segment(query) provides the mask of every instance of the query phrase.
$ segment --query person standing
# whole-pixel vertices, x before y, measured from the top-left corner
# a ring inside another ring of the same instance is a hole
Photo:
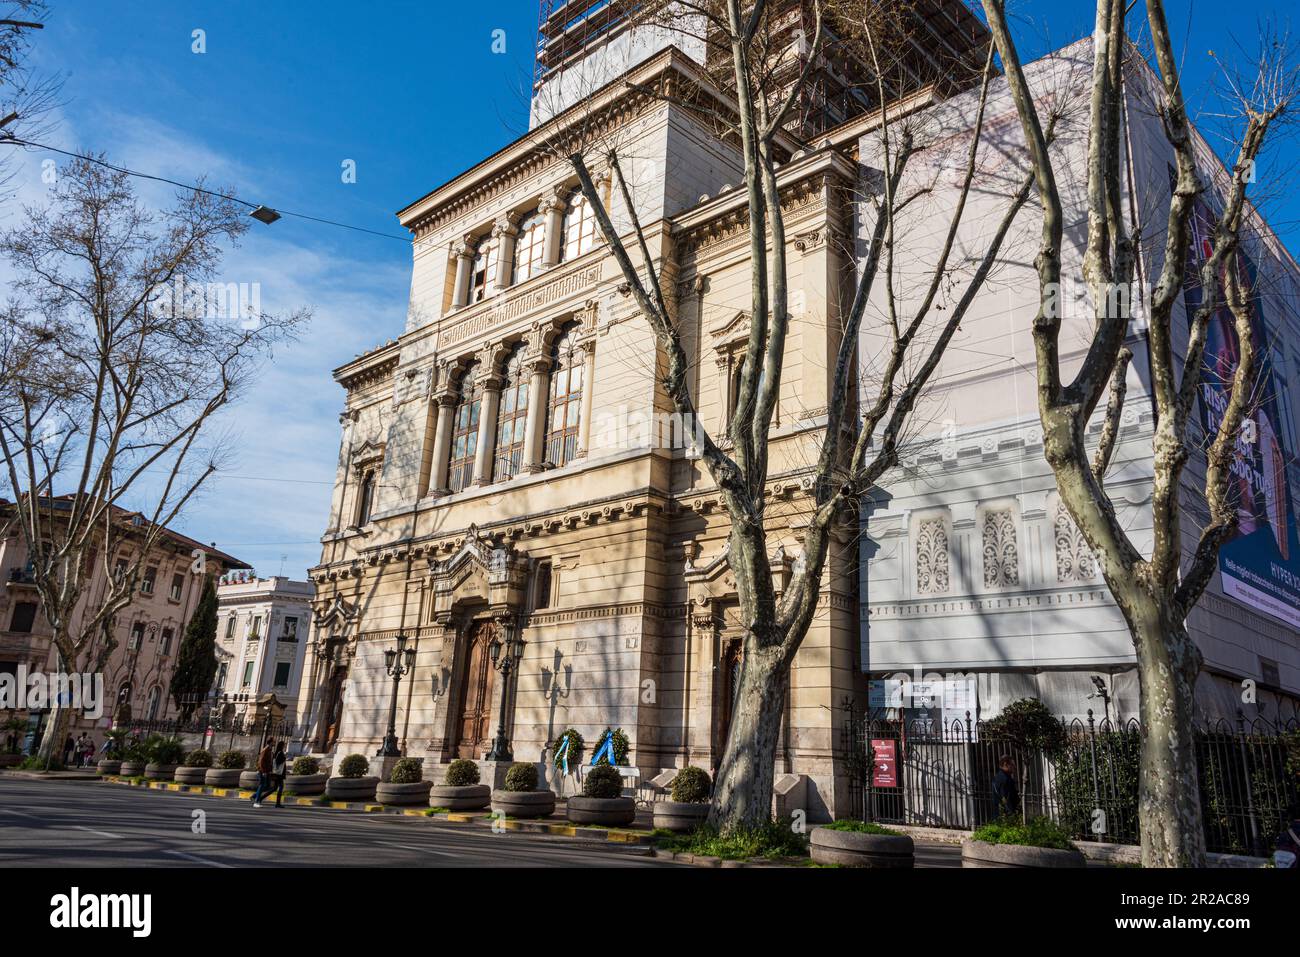
[[[271,777],[273,765],[273,749],[274,741],[268,741],[261,749],[258,756],[256,768],[258,775],[258,784],[252,799],[252,806],[260,809],[262,796],[270,791]]]
[[[279,742],[272,758],[272,786],[275,790],[276,808],[282,807],[282,801],[285,778],[287,771],[287,757],[284,742]]]
[[[1010,755],[1004,755],[998,760],[999,769],[993,777],[992,788],[996,811],[999,817],[1014,815],[1020,813],[1020,799],[1016,777],[1016,767]]]
[[[64,743],[63,749],[62,760],[64,767],[70,766],[73,752],[75,747],[74,737],[69,733]]]

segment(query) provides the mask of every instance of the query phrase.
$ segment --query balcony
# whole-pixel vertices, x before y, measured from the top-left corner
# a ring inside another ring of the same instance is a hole
[[[10,568],[6,577],[6,585],[13,588],[30,587],[35,588],[35,578],[32,570],[29,565],[28,567],[14,567]]]

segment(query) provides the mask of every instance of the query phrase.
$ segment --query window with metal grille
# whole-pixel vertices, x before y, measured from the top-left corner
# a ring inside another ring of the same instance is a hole
[[[596,245],[597,227],[594,211],[579,188],[570,195],[564,219],[564,228],[563,261],[570,261],[590,251]]]
[[[449,468],[448,487],[453,493],[462,490],[472,482],[477,445],[482,394],[476,380],[478,373],[478,365],[474,364],[465,370],[460,379],[460,393],[454,413]]]
[[[497,240],[491,237],[486,237],[479,243],[473,260],[468,301],[472,304],[483,300],[491,294],[497,266],[499,247]]]
[[[497,437],[494,459],[493,481],[506,480],[519,472],[522,462],[527,421],[529,385],[523,362],[525,349],[522,343],[517,345],[507,360],[498,414]]]
[[[576,453],[580,424],[583,382],[583,366],[582,355],[576,344],[575,325],[564,329],[553,345],[546,445],[546,461],[556,467],[563,466],[573,459]]]
[[[545,217],[535,210],[523,219],[516,242],[514,262],[513,283],[519,283],[539,274],[542,270],[545,251]]]

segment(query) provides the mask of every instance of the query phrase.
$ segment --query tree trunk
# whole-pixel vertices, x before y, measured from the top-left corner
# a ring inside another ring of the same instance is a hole
[[[1205,867],[1205,844],[1202,824],[1193,723],[1194,687],[1201,655],[1178,617],[1158,599],[1148,595],[1134,603],[1139,605],[1129,617],[1137,653],[1142,725],[1139,824],[1142,841],[1142,866],[1147,867]]]
[[[45,731],[37,755],[40,759],[42,768],[48,768],[55,762],[61,762],[63,746],[72,715],[71,707],[63,707],[56,697],[50,703],[50,709]]]
[[[784,709],[785,671],[780,650],[746,647],[741,661],[740,682],[724,754],[717,773],[712,804],[707,824],[723,832],[763,826],[771,821],[775,758]],[[750,635],[746,645],[757,644]]]

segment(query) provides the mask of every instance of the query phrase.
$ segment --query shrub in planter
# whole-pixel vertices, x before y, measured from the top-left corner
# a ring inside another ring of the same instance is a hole
[[[243,752],[235,750],[228,750],[219,755],[217,761],[217,765],[220,769],[229,770],[242,770],[246,767],[247,761],[247,757]]]
[[[571,823],[604,826],[626,826],[635,819],[635,803],[633,799],[622,797],[622,778],[617,769],[607,764],[589,768],[584,776],[583,795],[569,798],[566,804],[566,817]]]
[[[712,783],[707,772],[700,768],[688,765],[679,770],[670,785],[671,800],[654,802],[653,811],[653,821],[656,829],[664,829],[679,833],[687,833],[695,830],[707,817]]]
[[[212,765],[212,756],[207,750],[197,749],[188,753],[185,757],[183,766],[176,769],[175,774],[175,780],[181,783],[190,784],[204,784],[206,780],[206,774]]]
[[[304,755],[295,759],[285,779],[285,789],[299,796],[316,796],[324,793],[329,775],[320,772],[318,759]]]
[[[506,774],[504,790],[492,791],[491,802],[493,811],[510,817],[529,818],[549,816],[555,810],[555,795],[552,790],[537,790],[538,772],[536,765],[528,762],[518,762],[511,765]]]
[[[476,763],[466,759],[456,759],[449,764],[444,776],[445,783],[440,786],[434,786],[430,791],[429,802],[432,807],[442,807],[453,811],[482,809],[490,803],[491,789],[486,785],[480,783],[480,772]]]
[[[1023,822],[1010,818],[988,823],[975,830],[971,838],[962,843],[962,867],[1024,867],[1071,868],[1087,866],[1084,856],[1074,845],[1067,830],[1044,816]]]
[[[367,776],[369,763],[365,756],[358,754],[351,754],[342,759],[338,766],[338,775],[327,778],[326,795],[334,800],[355,801],[370,800],[374,798],[379,781],[377,777]]]
[[[346,778],[363,778],[369,770],[369,761],[361,754],[352,754],[345,757],[339,764],[339,776]]]
[[[888,868],[914,868],[914,845],[911,837],[870,822],[843,820],[814,828],[810,837],[810,851],[812,859],[818,863],[857,867]]]
[[[185,755],[184,745],[180,738],[153,734],[144,741],[143,748],[148,760],[144,769],[144,777],[153,780],[171,780]]]
[[[242,772],[246,764],[246,757],[244,753],[236,750],[226,750],[216,757],[215,766],[207,770],[204,777],[204,785],[225,788],[234,788],[239,786]]]
[[[424,781],[422,775],[422,759],[406,757],[396,762],[390,776],[390,781],[377,785],[376,796],[381,803],[400,806],[413,805],[428,805],[432,782]]]
[[[213,758],[209,751],[202,749],[195,749],[187,754],[184,761],[184,766],[192,768],[210,768],[213,764]]]
[[[390,782],[394,784],[407,784],[418,783],[422,781],[422,760],[408,757],[399,759],[394,766],[390,776]]]
[[[290,769],[289,774],[293,776],[299,776],[314,775],[319,772],[319,760],[314,757],[304,755],[295,759]]]

